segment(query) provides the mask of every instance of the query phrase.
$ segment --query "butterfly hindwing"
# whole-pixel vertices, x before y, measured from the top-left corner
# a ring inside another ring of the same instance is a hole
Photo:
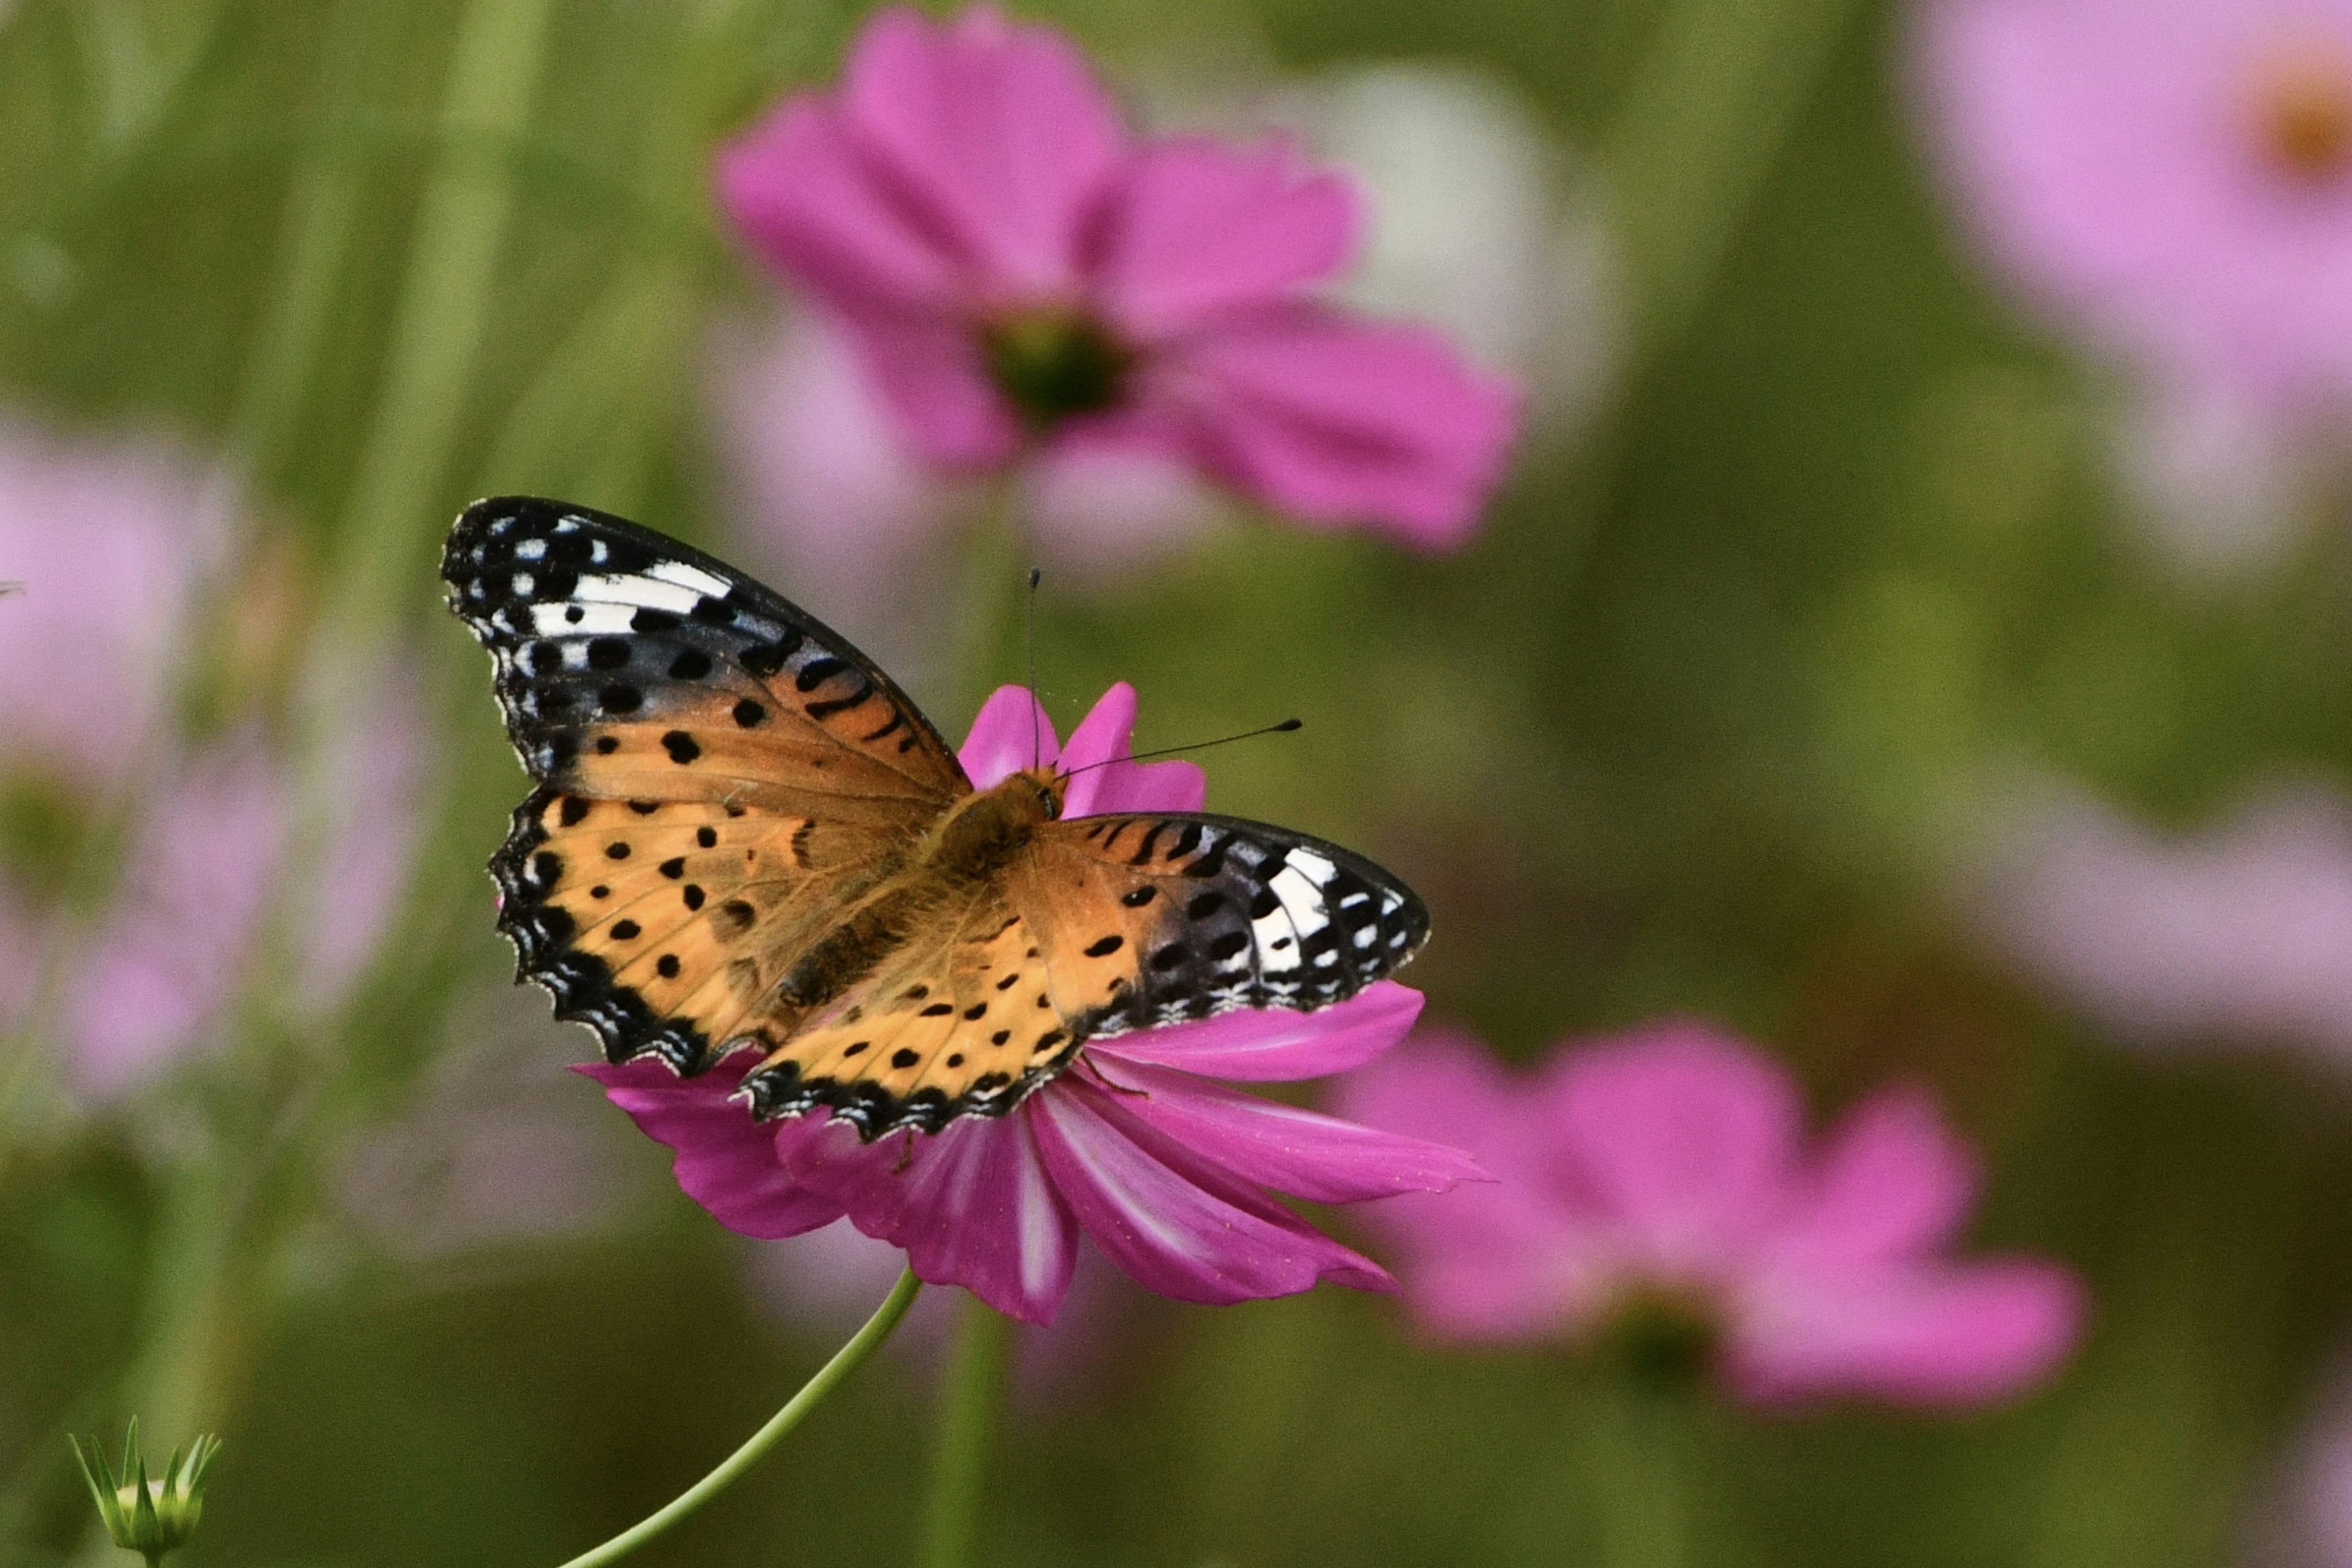
[[[1014,913],[1000,891],[983,889],[932,923],[930,940],[910,943],[843,995],[828,1013],[795,1032],[745,1079],[757,1114],[772,1117],[828,1107],[869,1138],[902,1126],[934,1131],[960,1114],[1002,1114],[1067,1063],[1078,1042],[1050,998],[1050,975],[1037,938]]]

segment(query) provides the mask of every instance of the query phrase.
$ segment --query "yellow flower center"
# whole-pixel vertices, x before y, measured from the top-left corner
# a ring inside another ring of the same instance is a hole
[[[2314,47],[2281,55],[2257,77],[2253,105],[2256,144],[2270,171],[2295,185],[2308,189],[2336,185],[2352,174],[2352,59],[2341,52]]]

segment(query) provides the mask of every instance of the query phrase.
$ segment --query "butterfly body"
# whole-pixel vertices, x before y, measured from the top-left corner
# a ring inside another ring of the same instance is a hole
[[[1073,1061],[1086,1040],[1251,1006],[1310,1010],[1343,1000],[1410,959],[1426,935],[1426,913],[1402,883],[1347,850],[1279,827],[1194,812],[1066,817],[1070,778],[1051,764],[1020,770],[977,790],[936,730],[877,668],[814,617],[721,563],[635,524],[562,503],[509,497],[470,507],[453,531],[443,565],[453,607],[493,653],[508,732],[537,784],[492,866],[520,973],[553,993],[559,1016],[590,1023],[614,1062],[651,1054],[690,1074],[741,1048],[761,1052],[742,1085],[756,1115],[794,1115],[826,1107],[869,1139],[898,1127],[935,1131],[960,1114],[1001,1115]]]

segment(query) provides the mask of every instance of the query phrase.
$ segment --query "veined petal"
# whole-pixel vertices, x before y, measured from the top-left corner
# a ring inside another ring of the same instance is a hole
[[[1166,410],[1191,432],[1198,461],[1232,486],[1278,509],[1309,520],[1380,524],[1408,543],[1438,550],[1464,543],[1499,477],[1518,419],[1519,394],[1507,383],[1473,366],[1439,335],[1421,328],[1363,321],[1322,305],[1302,303],[1232,315],[1212,329],[1169,346],[1139,374],[1138,403]]]
[[[630,1115],[643,1132],[675,1150],[673,1171],[681,1189],[730,1230],[769,1239],[798,1235],[830,1223],[845,1212],[839,1205],[800,1185],[777,1160],[775,1127],[756,1122],[746,1106],[729,1100],[749,1060],[740,1056],[732,1067],[722,1061],[695,1078],[682,1078],[656,1058],[643,1058],[616,1066],[596,1063],[577,1065],[573,1069],[601,1083],[610,1100]]]
[[[1073,44],[1052,29],[1011,23],[990,6],[975,5],[944,26],[905,6],[880,12],[863,29],[846,68],[844,95],[846,116],[896,181],[979,272],[985,287],[1005,296],[1066,291],[1076,281],[1080,239],[1124,153],[1126,135],[1117,109]]]
[[[1444,1192],[1460,1183],[1493,1181],[1466,1152],[1446,1145],[1400,1135],[1234,1090],[1188,1073],[1106,1058],[1095,1068],[1113,1089],[1132,1096],[1123,1103],[1134,1115],[1239,1179],[1318,1203],[1349,1203],[1416,1192]]]
[[[1063,761],[1063,752],[1050,717],[1027,689],[1015,684],[999,687],[982,706],[957,756],[975,789],[983,791],[1037,762],[1052,766]]]
[[[808,1189],[832,1198],[861,1231],[903,1248],[918,1276],[931,1283],[961,1285],[1000,1311],[1030,1322],[1050,1323],[1067,1290],[1075,1261],[1076,1228],[1070,1213],[1042,1163],[1024,1110],[999,1119],[962,1118],[934,1135],[905,1134],[862,1144],[849,1127],[811,1118],[817,1131],[778,1153]]]
[[[1294,146],[1280,139],[1249,149],[1186,135],[1152,142],[1129,160],[1107,211],[1103,250],[1095,273],[1099,301],[1105,311],[1139,341],[1154,341],[1235,308],[1269,303],[1340,269],[1355,248],[1360,227],[1360,202],[1342,177],[1306,167]]]
[[[1240,1009],[1204,1020],[1167,1026],[1088,1043],[1088,1054],[1172,1068],[1202,1076],[1237,1081],[1284,1081],[1319,1077],[1357,1068],[1391,1047],[1411,1028],[1423,1004],[1423,994],[1395,981],[1378,981],[1344,1003],[1310,1014],[1275,1009]]]
[[[1859,1394],[1926,1405],[1990,1403],[2019,1394],[2053,1373],[2074,1347],[2086,1310],[2084,1289],[2067,1270],[2035,1259],[2001,1259],[1975,1265],[1882,1270],[1811,1280],[1778,1279],[1752,1285],[1733,1318],[1726,1375],[1743,1396],[1765,1402]]]
[[[1218,1166],[1176,1143],[1120,1104],[1120,1097],[1066,1075],[1034,1096],[1027,1106],[1040,1155],[1077,1222],[1102,1250],[1146,1289],[1180,1300],[1216,1304],[1295,1293],[1326,1279],[1361,1289],[1391,1289],[1394,1284],[1382,1268],[1323,1235]]]

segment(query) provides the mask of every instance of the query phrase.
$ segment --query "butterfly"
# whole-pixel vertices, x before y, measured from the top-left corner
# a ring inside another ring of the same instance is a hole
[[[761,1051],[740,1090],[761,1120],[827,1109],[869,1141],[901,1127],[933,1132],[962,1115],[1001,1116],[1072,1063],[1085,1041],[1254,1006],[1312,1011],[1344,1000],[1413,957],[1429,931],[1425,907],[1399,879],[1349,850],[1282,827],[1208,814],[1127,814],[1062,818],[1067,775],[1040,766],[977,791],[935,726],[874,663],[813,616],[740,572],[646,527],[558,500],[499,497],[468,507],[450,532],[442,568],[451,606],[490,653],[507,733],[535,784],[490,866],[519,973],[552,993],[557,1016],[591,1025],[612,1062],[653,1055],[688,1075],[746,1047]]]

